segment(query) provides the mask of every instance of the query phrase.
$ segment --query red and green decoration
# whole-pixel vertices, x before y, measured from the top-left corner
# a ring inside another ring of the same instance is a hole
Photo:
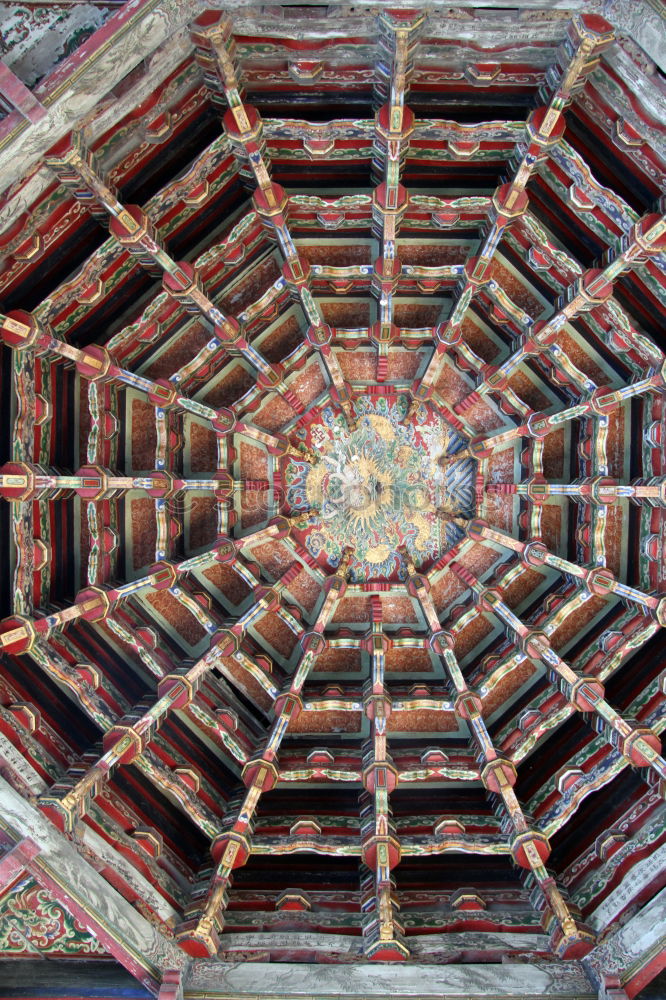
[[[346,545],[354,545],[355,555],[351,578],[355,582],[380,579],[397,580],[404,576],[404,561],[399,551],[403,546],[420,568],[429,566],[462,537],[460,527],[443,518],[442,514],[470,516],[474,508],[474,471],[476,463],[469,458],[448,462],[462,446],[461,438],[445,419],[429,408],[420,407],[421,422],[402,423],[409,405],[406,396],[363,397],[356,401],[358,420],[350,431],[342,415],[327,406],[302,431],[304,443],[320,458],[315,465],[292,460],[285,473],[286,499],[293,513],[305,512],[300,532],[302,544],[322,566],[336,567]]]

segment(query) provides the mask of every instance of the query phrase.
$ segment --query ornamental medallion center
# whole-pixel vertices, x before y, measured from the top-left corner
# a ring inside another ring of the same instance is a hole
[[[312,556],[322,565],[337,566],[345,546],[354,545],[355,557],[352,578],[358,581],[374,579],[401,579],[404,575],[403,545],[418,568],[426,568],[461,538],[460,528],[446,519],[448,515],[472,516],[474,508],[474,460],[468,459],[446,466],[439,460],[456,452],[464,442],[443,418],[422,408],[417,420],[402,424],[408,406],[404,397],[359,400],[357,425],[350,430],[345,421],[330,408],[322,411],[307,427],[303,439],[319,458],[314,464],[292,461],[286,473],[287,500],[295,514],[303,510],[302,541]]]

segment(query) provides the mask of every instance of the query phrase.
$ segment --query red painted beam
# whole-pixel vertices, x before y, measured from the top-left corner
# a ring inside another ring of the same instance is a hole
[[[657,955],[634,975],[631,979],[624,983],[624,989],[627,996],[631,1000],[666,968],[666,952],[662,952]]]
[[[15,109],[25,118],[34,124],[41,120],[47,113],[47,109],[41,104],[29,89],[9,68],[5,63],[0,62],[0,95],[11,107]]]
[[[0,858],[0,895],[4,894],[22,875],[30,861],[40,852],[40,848],[30,838],[24,838]]]

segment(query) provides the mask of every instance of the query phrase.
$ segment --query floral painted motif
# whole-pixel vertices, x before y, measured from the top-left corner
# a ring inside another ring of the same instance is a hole
[[[473,506],[473,460],[469,459],[442,470],[438,461],[441,456],[458,451],[463,441],[444,420],[423,408],[421,422],[402,425],[407,406],[405,398],[386,398],[358,400],[359,421],[350,433],[343,420],[328,407],[322,412],[320,422],[310,424],[305,434],[306,443],[323,457],[315,466],[293,461],[286,472],[287,501],[294,510],[311,512],[304,543],[313,556],[336,567],[346,544],[355,545],[355,562],[351,578],[357,581],[381,578],[393,579],[401,577],[403,560],[398,550],[403,546],[418,566],[433,560],[457,541],[461,530],[442,519],[439,512],[470,514]]]
[[[27,878],[17,889],[0,904],[0,952],[7,954],[39,953],[106,956],[106,952],[96,940],[90,936],[83,926],[31,878]]]

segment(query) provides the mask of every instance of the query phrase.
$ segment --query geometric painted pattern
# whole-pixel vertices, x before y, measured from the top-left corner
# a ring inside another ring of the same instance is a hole
[[[100,14],[105,24],[34,86],[17,58],[0,73],[0,404],[4,426],[0,471],[0,691],[0,954],[112,955],[157,996],[222,993],[283,994],[300,978],[308,995],[400,991],[407,979],[465,992],[632,996],[658,971],[660,887],[663,878],[666,699],[662,651],[666,611],[666,369],[661,318],[666,304],[666,226],[658,64],[665,64],[657,0],[558,0],[557,4],[381,4],[251,5],[195,11],[180,0],[143,0]]]

